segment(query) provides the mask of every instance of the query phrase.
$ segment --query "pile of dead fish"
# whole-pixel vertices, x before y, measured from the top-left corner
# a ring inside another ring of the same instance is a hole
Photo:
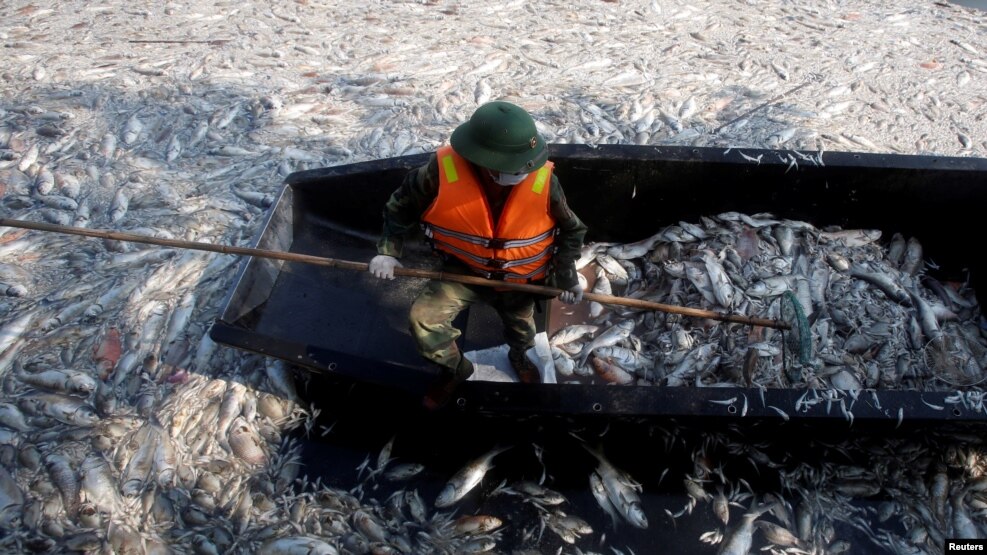
[[[556,372],[565,379],[593,376],[609,383],[703,387],[724,385],[858,390],[866,388],[946,391],[978,385],[987,377],[987,332],[974,291],[963,283],[942,283],[925,272],[921,243],[897,234],[885,245],[878,230],[819,229],[805,222],[774,218],[769,214],[722,213],[695,224],[682,222],[632,244],[595,243],[585,246],[576,267],[590,267],[596,276],[592,292],[774,320],[783,318],[782,295],[790,291],[803,312],[809,364],[801,364],[791,342],[785,342],[778,330],[592,303],[589,323],[566,326],[551,337]]]
[[[284,435],[297,427],[312,427],[314,420],[300,406],[288,369],[282,364],[244,356],[226,357],[222,363],[238,367],[229,377],[211,379],[195,373],[181,381],[155,383],[144,370],[133,406],[115,400],[112,386],[85,373],[63,368],[54,349],[43,353],[26,352],[25,366],[6,375],[4,386],[16,401],[0,403],[0,525],[5,531],[0,547],[21,552],[89,551],[110,548],[119,553],[173,553],[176,548],[198,553],[252,552],[263,553],[361,553],[484,552],[496,546],[496,518],[452,517],[452,513],[430,513],[416,490],[389,497],[386,503],[359,498],[353,493],[300,478],[299,445]],[[435,502],[437,508],[450,506],[473,488],[486,470],[469,467],[452,491]],[[418,465],[394,465],[383,451],[374,472],[393,482],[410,479],[423,469]],[[114,348],[104,342],[93,352],[112,357]],[[216,353],[203,351],[200,355],[206,362]]]
[[[786,3],[736,3],[726,10],[711,2],[582,2],[532,16],[525,2],[391,2],[384,11],[360,2],[313,0],[283,4],[217,0],[147,5],[109,0],[98,3],[1,3],[0,208],[6,217],[240,246],[253,237],[283,178],[296,170],[435,150],[478,104],[502,97],[529,108],[549,142],[664,144],[984,155],[983,95],[987,66],[977,41],[985,20],[979,12],[938,3],[905,6],[890,0],[827,8]],[[0,549],[11,552],[221,553],[464,552],[492,550],[498,541],[495,518],[454,520],[446,507],[432,513],[412,486],[384,500],[306,478],[291,432],[311,428],[316,411],[301,405],[285,366],[217,347],[206,333],[233,273],[234,258],[3,229],[0,240]],[[920,265],[789,223],[799,246],[786,256],[783,224],[738,218],[702,221],[706,234],[718,226],[734,234],[733,252],[724,233],[701,242],[684,223],[628,259],[646,278],[621,284],[620,272],[606,274],[618,293],[776,317],[778,282],[798,293],[813,325],[814,361],[795,381],[783,371],[775,338],[737,327],[612,312],[593,339],[622,335],[645,363],[622,371],[641,383],[712,385],[717,383],[794,384],[943,388],[976,382],[971,360],[984,361],[970,291],[922,278]],[[954,482],[960,467],[947,460],[948,484],[926,463],[893,490],[896,508],[936,539],[955,530],[972,534],[961,506],[983,513],[983,482]],[[539,511],[524,536],[535,539],[544,530],[585,547],[589,528],[542,483],[517,482],[501,489]],[[617,522],[643,523],[627,501],[639,482],[600,461],[589,485]],[[575,340],[559,343],[594,366],[618,357],[601,345],[575,351]],[[396,481],[415,470],[382,458],[374,478]],[[805,491],[813,499],[851,490],[845,482],[831,479]],[[821,539],[799,533],[801,541],[837,552],[827,527],[813,524]],[[394,40],[394,29],[413,20],[422,31],[411,40]],[[935,448],[901,446],[911,464]],[[600,247],[586,254],[612,271],[604,255],[623,258]],[[854,264],[843,270],[819,264],[839,254]],[[601,369],[616,382],[628,379],[612,364]],[[774,464],[761,450],[744,448],[743,455]],[[971,388],[961,399],[974,407],[983,400]],[[763,48],[763,35],[788,48]],[[727,537],[750,538],[748,526]],[[873,31],[892,29],[899,41]],[[662,514],[645,505],[652,522]]]

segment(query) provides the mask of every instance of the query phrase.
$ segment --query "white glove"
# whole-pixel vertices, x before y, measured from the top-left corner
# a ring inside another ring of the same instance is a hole
[[[580,284],[578,284],[561,293],[558,297],[561,302],[568,304],[574,304],[579,303],[583,299],[584,287]]]
[[[369,271],[377,278],[394,280],[394,267],[404,267],[395,257],[384,255],[377,255],[369,262]]]

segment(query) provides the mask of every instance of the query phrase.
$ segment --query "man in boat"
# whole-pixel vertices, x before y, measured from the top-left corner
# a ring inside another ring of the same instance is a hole
[[[571,304],[581,301],[583,292],[574,266],[587,228],[568,206],[544,144],[531,116],[523,109],[509,102],[495,101],[480,106],[467,122],[454,129],[449,145],[441,147],[424,166],[410,172],[385,205],[383,232],[368,270],[378,278],[393,279],[406,235],[420,224],[435,252],[444,259],[444,270],[508,282],[544,284],[564,290],[558,299]],[[427,408],[439,408],[474,371],[472,362],[463,356],[455,342],[462,332],[451,325],[458,314],[476,301],[490,304],[503,320],[511,365],[523,383],[539,382],[538,369],[526,358],[526,351],[533,346],[536,333],[534,318],[536,295],[518,291],[434,280],[415,300],[410,311],[410,329],[421,355],[440,367],[439,379],[427,391],[424,401]]]

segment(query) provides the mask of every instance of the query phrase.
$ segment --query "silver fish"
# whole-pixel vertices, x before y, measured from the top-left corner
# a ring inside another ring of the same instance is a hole
[[[895,267],[899,267],[905,253],[906,247],[906,241],[901,233],[895,233],[892,237],[888,251],[887,260]]]
[[[729,310],[733,308],[735,300],[735,294],[734,287],[729,277],[721,264],[713,256],[706,254],[703,259],[709,277],[712,290],[716,300],[719,305]]]
[[[376,519],[366,512],[362,510],[358,510],[353,513],[352,520],[355,528],[359,531],[372,542],[386,542],[388,539],[388,535],[384,528],[378,523]]]
[[[780,547],[798,547],[802,544],[797,536],[786,528],[770,522],[764,521],[756,521],[755,526],[760,529],[765,538],[771,543]]]
[[[575,368],[575,361],[564,351],[560,348],[553,345],[551,349],[554,367],[557,373],[566,377],[572,376]]]
[[[4,352],[13,344],[23,336],[34,320],[37,312],[32,310],[22,312],[18,317],[6,323],[0,330],[0,353]]]
[[[729,503],[727,498],[723,491],[722,487],[718,487],[717,493],[712,500],[712,506],[715,516],[726,526],[729,522]]]
[[[460,500],[480,482],[489,470],[493,468],[492,463],[493,458],[511,447],[496,447],[469,463],[461,469],[449,480],[436,499],[435,506],[439,508],[448,507]]]
[[[62,423],[85,427],[92,426],[99,422],[99,417],[92,406],[77,398],[48,393],[32,393],[18,399],[18,406],[24,411],[32,414],[48,416]]]
[[[709,273],[702,267],[694,263],[686,263],[685,274],[688,280],[702,296],[709,305],[715,305],[719,302],[714,291],[712,282]]]
[[[80,471],[82,478],[81,485],[86,494],[87,499],[102,511],[113,513],[122,507],[122,501],[116,489],[116,481],[108,461],[99,453],[90,453],[83,461],[80,467]]]
[[[595,472],[602,482],[610,500],[627,522],[638,528],[644,529],[648,528],[648,520],[644,513],[638,492],[642,490],[641,485],[632,479],[626,473],[612,465],[602,452],[591,448],[583,443],[584,448],[596,458],[599,464]]]
[[[648,254],[659,239],[659,235],[656,234],[643,240],[631,243],[614,245],[606,249],[606,254],[615,259],[622,260],[641,258]]]
[[[615,258],[605,253],[597,254],[596,261],[600,267],[619,280],[626,282],[628,278],[627,270],[619,264]]]
[[[854,229],[852,230],[845,230],[829,232],[819,232],[819,238],[825,241],[834,242],[839,242],[848,247],[854,248],[871,244],[880,239],[882,232],[879,230],[872,230]]]
[[[111,203],[109,213],[110,221],[116,223],[123,219],[127,212],[132,192],[126,187],[120,187],[117,191]]]
[[[57,392],[80,394],[87,395],[95,390],[97,385],[96,380],[88,373],[65,369],[50,370],[34,373],[22,373],[17,376],[20,381]]]
[[[923,250],[920,242],[916,238],[912,237],[907,242],[905,254],[900,267],[903,272],[912,276],[917,275],[922,268],[923,264]]]
[[[135,112],[127,121],[124,127],[122,136],[124,144],[130,145],[136,142],[140,135],[144,127],[143,123],[140,120]]]
[[[410,479],[420,474],[425,469],[424,465],[417,463],[404,463],[393,466],[384,473],[384,477],[391,481],[402,481]]]
[[[289,537],[274,538],[264,541],[256,551],[257,555],[287,555],[291,554],[308,555],[338,555],[338,550],[332,545],[320,539],[301,536],[287,536]]]
[[[917,319],[925,336],[937,346],[942,346],[943,342],[943,334],[933,311],[929,303],[924,300],[921,295],[912,289],[908,289],[907,294],[917,312]]]
[[[0,403],[0,425],[11,429],[23,432],[31,431],[32,429],[28,423],[23,413],[13,403]]]
[[[721,545],[717,552],[717,555],[748,555],[752,546],[754,523],[763,513],[771,509],[771,504],[757,508],[753,508],[744,514],[740,522],[735,527],[728,531]]]
[[[37,161],[40,152],[38,144],[33,144],[21,158],[17,167],[19,171],[26,172]]]
[[[600,267],[596,269],[596,281],[591,291],[592,293],[604,295],[612,295],[612,286],[604,268]],[[603,312],[604,306],[600,303],[593,300],[590,304],[590,315],[593,319],[597,317]]]
[[[620,517],[619,512],[610,500],[607,491],[599,474],[594,471],[589,475],[590,486],[591,492],[599,505],[610,518],[612,527],[615,530]]]
[[[778,243],[779,249],[782,255],[786,257],[791,257],[795,241],[794,232],[790,227],[783,225],[778,225],[771,229]]]
[[[850,275],[856,278],[864,280],[878,288],[889,298],[897,302],[906,306],[910,304],[908,294],[892,277],[885,273],[869,271],[861,265],[855,264],[850,269]]]
[[[565,327],[560,330],[553,335],[549,342],[551,346],[560,346],[578,340],[585,336],[594,334],[601,328],[597,325],[577,324],[573,324]]]
[[[76,513],[80,500],[81,485],[72,464],[67,457],[58,453],[49,453],[45,459],[46,468],[54,483],[61,492],[64,506],[69,513],[73,515]]]
[[[649,357],[645,356],[642,352],[632,349],[615,345],[597,348],[595,355],[613,359],[618,364],[622,367],[630,371],[636,370],[640,368],[653,365],[654,361]]]
[[[242,417],[237,417],[230,426],[230,430],[228,436],[228,441],[232,451],[235,455],[245,462],[251,465],[259,465],[263,463],[267,460],[267,455],[263,448],[263,442],[253,427],[248,424]]]
[[[24,496],[22,492],[14,479],[4,467],[0,465],[0,528],[8,530],[17,529],[20,525],[24,503]]]
[[[585,365],[589,356],[596,348],[615,345],[629,337],[635,328],[635,321],[628,319],[620,322],[612,326],[585,345],[579,355],[578,359],[577,368]]]

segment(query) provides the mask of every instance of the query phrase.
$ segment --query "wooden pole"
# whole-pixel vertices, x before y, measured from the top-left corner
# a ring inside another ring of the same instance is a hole
[[[368,271],[370,264],[297,253],[161,238],[121,232],[64,226],[52,224],[0,218],[0,226],[12,227],[47,232],[68,234],[169,247],[222,253],[296,262],[349,270]],[[788,330],[792,327],[785,322],[664,304],[655,302],[586,292],[583,296],[585,300],[694,317]],[[507,289],[554,297],[562,293],[562,289],[538,285],[485,279],[481,277],[421,269],[398,267],[393,272],[398,276],[432,279]]]

